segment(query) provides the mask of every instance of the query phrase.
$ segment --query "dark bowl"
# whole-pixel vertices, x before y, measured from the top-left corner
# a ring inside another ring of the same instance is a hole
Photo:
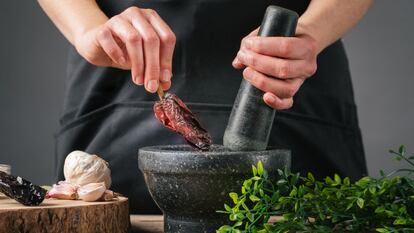
[[[187,145],[166,145],[162,146],[144,147],[139,150],[139,168],[143,172],[146,184],[153,198],[164,214],[164,231],[168,233],[181,233],[213,232],[221,225],[228,223],[228,219],[226,215],[216,213],[217,209],[222,211],[224,203],[230,203],[229,192],[240,192],[243,181],[251,177],[252,173],[251,167],[261,161],[264,168],[271,176],[277,174],[277,169],[290,168],[290,151],[277,149],[261,151],[230,151],[222,146],[214,145],[210,151],[206,152],[196,151]]]

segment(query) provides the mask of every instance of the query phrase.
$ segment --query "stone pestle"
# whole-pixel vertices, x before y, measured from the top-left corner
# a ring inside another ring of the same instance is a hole
[[[251,85],[250,83],[243,79],[236,98],[233,107],[223,139],[223,143],[226,148],[236,151],[259,151],[266,150],[272,126],[276,111],[267,105],[263,100],[264,92]],[[273,36],[280,36],[287,37],[294,36],[298,19],[298,15],[296,12],[276,6],[269,6],[267,9],[258,33],[258,36],[268,37]]]

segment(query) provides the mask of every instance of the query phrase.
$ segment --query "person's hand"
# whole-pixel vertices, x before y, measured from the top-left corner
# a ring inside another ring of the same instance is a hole
[[[132,78],[133,82],[138,85],[145,85],[146,90],[153,93],[157,91],[159,83],[164,90],[169,89],[171,85],[172,67],[172,60],[176,39],[175,35],[169,27],[154,10],[148,9],[142,9],[135,7],[130,7],[118,15],[111,18],[105,23],[82,34],[75,38],[75,46],[79,53],[89,62],[98,66],[109,66],[127,70],[131,69]]]
[[[265,92],[263,99],[266,104],[275,109],[289,109],[293,104],[293,97],[305,80],[316,72],[316,68],[317,48],[315,40],[310,36],[306,34],[299,34],[295,37],[257,37],[257,29],[242,40],[241,47],[236,57],[233,62],[233,66],[238,69],[245,68],[243,72],[243,77],[257,88]]]

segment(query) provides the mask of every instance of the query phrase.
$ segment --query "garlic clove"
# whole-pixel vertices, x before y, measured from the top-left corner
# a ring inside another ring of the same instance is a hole
[[[112,201],[113,199],[118,197],[118,194],[114,192],[111,190],[106,190],[99,200],[102,201]]]
[[[47,198],[52,198],[68,200],[74,200],[78,198],[78,196],[77,192],[79,187],[68,182],[64,181],[61,181],[57,183],[59,184],[54,184],[51,189],[47,192],[46,197]]]
[[[106,187],[104,182],[99,182],[101,183],[92,183],[82,186],[79,188],[77,193],[79,198],[80,199],[84,201],[90,202],[98,200],[101,198],[106,190]]]

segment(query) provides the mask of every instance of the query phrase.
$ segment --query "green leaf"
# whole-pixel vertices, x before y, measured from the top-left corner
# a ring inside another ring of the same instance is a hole
[[[387,229],[383,228],[376,228],[376,231],[381,233],[385,233],[389,232]]]
[[[295,197],[297,195],[297,191],[296,187],[293,189],[292,189],[289,195],[291,197]]]
[[[334,175],[335,184],[339,184],[337,185],[341,184],[341,179],[339,175],[337,174]]]
[[[364,199],[360,198],[357,198],[357,205],[362,209],[364,206],[364,201],[365,203]]]
[[[245,215],[244,214],[239,212],[239,213],[236,214],[237,219],[241,219],[240,220],[245,218]]]
[[[261,200],[260,198],[254,195],[250,195],[249,198],[252,202],[257,202]]]
[[[262,176],[263,174],[263,170],[264,172],[263,166],[261,161],[259,161],[257,165],[257,171],[259,176]]]
[[[233,227],[237,227],[242,225],[244,223],[241,221],[236,222],[233,226]]]
[[[407,220],[402,218],[398,218],[392,223],[395,225],[402,225],[407,224]]]
[[[376,187],[370,187],[369,190],[370,193],[374,195],[376,192]]]
[[[231,233],[232,229],[233,229],[232,227],[228,225],[223,225],[225,226],[222,226],[215,232],[220,233]]]
[[[346,210],[347,210],[351,209],[353,206],[354,202],[351,202],[347,205]]]
[[[226,204],[224,204],[224,207],[226,211],[230,211],[233,209],[231,207]]]
[[[230,198],[233,200],[234,204],[237,204],[238,202],[238,194],[234,192],[230,192],[232,193],[229,193]]]
[[[256,176],[257,174],[257,169],[253,164],[252,167],[253,176]]]
[[[398,148],[400,149],[398,150],[401,155],[404,155],[405,153],[405,147],[406,146],[402,145]]]
[[[262,198],[264,195],[265,195],[263,189],[259,189],[259,193]]]
[[[335,184],[334,183],[334,182],[329,176],[325,178],[325,183],[329,185]]]
[[[313,173],[308,172],[308,178],[311,182],[315,182],[315,177],[311,174]]]
[[[277,181],[277,185],[283,185],[287,183],[287,181],[283,179],[281,179]]]
[[[250,222],[253,222],[254,220],[254,214],[252,213],[248,213],[246,216]]]
[[[246,193],[246,189],[243,185],[241,189],[242,194],[245,194]]]
[[[384,206],[379,206],[375,209],[375,213],[377,214],[384,213],[385,209]]]
[[[349,177],[346,177],[346,179],[345,177],[343,181],[344,185],[349,186],[350,185],[350,181]]]

